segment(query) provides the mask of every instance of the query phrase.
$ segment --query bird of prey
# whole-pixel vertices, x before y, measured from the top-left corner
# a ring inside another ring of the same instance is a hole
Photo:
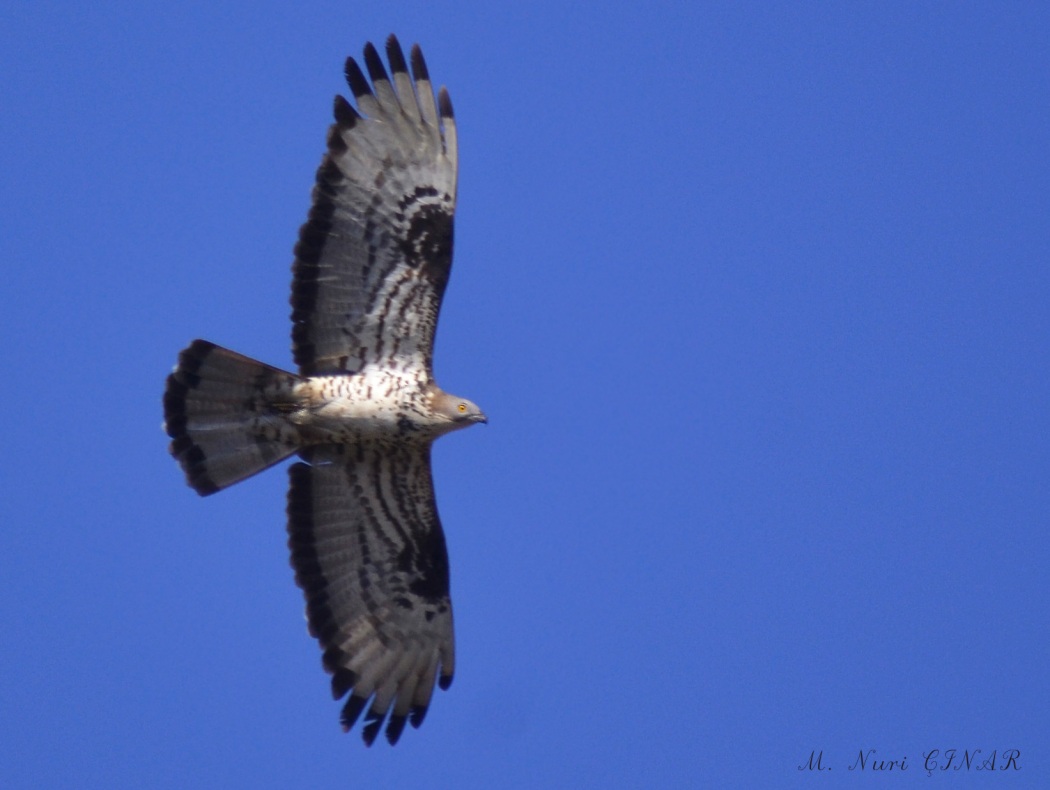
[[[183,350],[167,382],[163,402],[170,449],[198,494],[210,495],[296,454],[302,459],[291,466],[287,510],[288,542],[296,581],[304,593],[309,630],[320,644],[335,700],[350,694],[341,711],[342,728],[349,730],[367,706],[362,738],[370,746],[386,721],[386,738],[396,744],[407,721],[418,728],[427,712],[435,683],[447,689],[454,675],[454,645],[447,551],[432,486],[430,448],[438,436],[488,420],[475,403],[440,390],[432,375],[432,350],[440,305],[450,273],[457,171],[457,137],[451,102],[444,87],[435,96],[420,47],[413,46],[408,63],[395,36],[386,41],[389,75],[374,45],[364,47],[364,70],[350,57],[344,72],[357,107],[337,95],[325,154],[317,173],[312,205],[294,251],[291,305],[293,355],[298,375],[275,368],[200,339]]]

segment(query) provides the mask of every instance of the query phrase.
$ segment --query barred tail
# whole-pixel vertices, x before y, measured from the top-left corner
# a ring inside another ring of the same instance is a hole
[[[282,416],[294,402],[292,390],[299,379],[294,375],[256,361],[203,340],[196,340],[180,353],[177,366],[168,378],[164,398],[165,430],[172,439],[170,451],[183,468],[190,486],[203,496],[213,493],[259,472],[284,459],[300,448],[297,428]]]

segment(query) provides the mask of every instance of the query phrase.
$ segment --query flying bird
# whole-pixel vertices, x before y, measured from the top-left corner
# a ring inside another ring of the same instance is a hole
[[[164,393],[165,430],[190,486],[202,496],[217,492],[296,454],[300,460],[289,467],[287,529],[295,580],[304,593],[309,631],[319,642],[335,700],[349,696],[341,710],[342,728],[349,730],[364,711],[363,740],[370,746],[386,721],[386,740],[396,744],[407,721],[417,728],[425,717],[436,683],[445,690],[452,683],[455,659],[447,550],[433,491],[430,450],[438,436],[488,420],[475,403],[440,390],[432,373],[432,350],[440,306],[450,273],[457,172],[457,136],[451,101],[443,86],[435,97],[421,49],[413,46],[408,64],[394,35],[385,42],[390,74],[371,42],[364,49],[364,69],[350,57],[344,71],[357,108],[338,95],[307,219],[300,231],[292,271],[292,348],[298,375],[273,367],[200,339],[181,351]]]

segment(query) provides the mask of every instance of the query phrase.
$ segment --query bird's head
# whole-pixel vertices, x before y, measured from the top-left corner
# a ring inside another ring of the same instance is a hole
[[[430,395],[430,403],[433,414],[440,421],[448,425],[448,431],[466,427],[478,423],[488,423],[487,418],[483,411],[472,401],[435,389]]]

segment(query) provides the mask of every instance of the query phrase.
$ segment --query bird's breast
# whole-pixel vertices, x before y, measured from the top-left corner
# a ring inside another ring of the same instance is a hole
[[[310,377],[297,386],[296,397],[299,407],[291,416],[291,420],[298,425],[307,441],[344,443],[416,432],[430,422],[424,389],[417,382],[392,375],[350,375]]]

